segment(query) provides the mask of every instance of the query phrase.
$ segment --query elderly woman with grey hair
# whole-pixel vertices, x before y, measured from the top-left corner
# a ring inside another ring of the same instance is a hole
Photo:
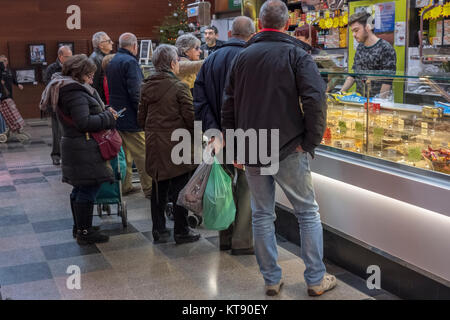
[[[201,49],[200,48],[201,43],[198,38],[191,34],[184,34],[177,38],[176,42],[176,46],[179,54],[181,58],[180,61],[180,68],[178,76],[181,80],[187,84],[192,91],[197,74],[202,66],[204,60],[200,60]]]
[[[189,131],[193,145],[194,127],[194,112],[192,95],[187,85],[176,76],[181,68],[176,47],[164,44],[157,47],[153,54],[152,61],[156,72],[144,81],[141,90],[141,96],[138,113],[138,124],[145,129],[146,149],[146,171],[152,178],[151,213],[153,225],[152,232],[155,243],[166,242],[170,236],[170,231],[166,228],[165,211],[168,196],[173,199],[177,199],[179,193],[189,180],[192,172],[197,167],[193,163],[193,149],[191,145],[191,160],[177,165],[172,157],[172,150],[179,142],[171,140],[172,133],[179,128]],[[174,239],[177,244],[191,242],[199,240],[200,236],[188,227],[187,217],[188,211],[184,208],[174,204]]]

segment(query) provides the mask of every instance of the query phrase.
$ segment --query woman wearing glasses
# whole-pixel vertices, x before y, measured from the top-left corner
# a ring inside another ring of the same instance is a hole
[[[202,66],[204,60],[200,60],[201,48],[200,50],[201,41],[192,34],[186,34],[177,38],[176,42],[176,46],[180,57],[179,68],[179,72],[178,77],[189,86],[189,89],[193,89],[197,74]]]
[[[91,86],[96,68],[94,62],[85,55],[81,54],[70,58],[63,64],[62,76],[53,80],[47,85],[51,87],[49,94],[52,100],[56,97],[58,101],[52,101],[63,132],[61,143],[62,169],[62,181],[74,186],[70,196],[70,200],[74,222],[73,234],[77,241],[81,245],[104,242],[108,241],[109,237],[98,232],[98,227],[92,227],[94,201],[101,184],[105,182],[114,182],[113,170],[102,157],[97,143],[89,133],[114,128],[116,124],[117,114],[111,107],[106,110],[100,97],[96,90]]]

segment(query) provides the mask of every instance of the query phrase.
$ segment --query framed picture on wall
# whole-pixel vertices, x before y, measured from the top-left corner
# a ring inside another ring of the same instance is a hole
[[[72,52],[72,54],[75,54],[74,49],[74,42],[58,42],[57,46],[58,48],[58,49],[62,46],[66,46],[70,48]]]
[[[27,69],[16,69],[16,78],[18,83],[20,84],[31,83],[35,83],[36,81],[36,74],[35,69],[31,68]]]
[[[151,40],[141,40],[140,49],[140,59],[146,59],[148,60],[152,58],[153,49],[152,42]]]
[[[46,64],[45,45],[46,44],[29,44],[30,64]]]

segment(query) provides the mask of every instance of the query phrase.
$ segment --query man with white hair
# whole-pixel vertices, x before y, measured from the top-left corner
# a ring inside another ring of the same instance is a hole
[[[140,89],[144,78],[137,59],[138,49],[138,44],[136,36],[131,33],[123,33],[119,39],[119,49],[109,64],[106,73],[108,84],[110,104],[116,111],[126,108],[122,117],[117,119],[116,126],[123,140],[123,148],[126,156],[127,168],[126,176],[123,188],[123,194],[126,195],[140,190],[140,188],[133,188],[132,183],[132,169],[133,159],[137,168],[140,178],[141,187],[146,197],[150,199],[151,195],[152,181],[146,172],[145,167],[145,134],[143,129],[138,125],[137,118],[138,108],[140,100]]]
[[[95,64],[97,68],[93,78],[93,82],[92,86],[96,89],[100,96],[103,102],[106,104],[106,100],[103,83],[104,75],[102,67],[102,62],[104,57],[110,53],[111,53],[113,44],[114,43],[107,34],[103,31],[99,31],[93,35],[92,40],[92,44],[94,49],[93,53],[89,57]]]
[[[326,268],[323,262],[323,232],[313,187],[308,154],[314,155],[314,149],[320,144],[326,125],[326,105],[325,86],[315,63],[309,54],[303,50],[300,41],[284,32],[289,28],[289,14],[285,3],[278,0],[268,0],[260,7],[259,24],[262,30],[248,41],[246,48],[234,59],[228,75],[225,87],[222,106],[222,131],[241,129],[245,132],[250,129],[261,131],[266,130],[271,132],[270,138],[258,137],[256,144],[260,149],[271,150],[271,157],[278,157],[270,166],[278,164],[278,171],[263,170],[267,163],[260,154],[256,155],[257,161],[252,161],[254,154],[248,155],[252,149],[246,141],[245,171],[251,194],[251,199],[255,253],[259,267],[266,284],[265,293],[270,296],[277,295],[283,284],[281,267],[277,263],[278,256],[274,222],[276,218],[275,209],[275,182],[279,185],[292,205],[299,224],[301,244],[301,255],[306,267],[304,274],[308,295],[318,296],[335,287],[336,277],[326,274]],[[279,146],[274,151],[271,146]]]
[[[72,56],[72,50],[67,46],[61,46],[58,50],[57,56],[58,55],[57,59],[54,63],[50,64],[46,70],[43,81],[47,85],[51,80],[53,75],[58,72],[62,72],[62,67],[64,63],[68,58]],[[53,140],[51,156],[54,165],[60,165],[61,154],[60,149],[60,143],[62,134],[56,114],[53,110],[50,110],[52,118],[52,136]]]
[[[221,130],[221,112],[223,91],[228,71],[235,56],[244,49],[246,42],[252,37],[255,32],[254,22],[250,18],[243,16],[239,16],[234,19],[231,32],[232,38],[226,42],[217,50],[206,59],[196,79],[194,89],[194,101],[196,120],[201,120],[204,132],[210,129],[216,129]],[[231,250],[231,255],[245,255],[254,254],[252,227],[252,215],[250,205],[250,193],[244,171],[240,168],[235,168],[231,165],[226,165],[227,169],[237,175],[237,182],[234,194],[237,209],[235,221],[228,229],[219,232],[219,244],[220,250]],[[212,143],[216,137],[208,137]]]

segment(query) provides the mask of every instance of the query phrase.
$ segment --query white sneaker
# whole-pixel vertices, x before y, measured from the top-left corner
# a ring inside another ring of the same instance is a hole
[[[337,284],[336,277],[332,275],[328,275],[326,274],[319,285],[313,286],[308,286],[308,295],[311,296],[319,296],[326,292],[327,291],[332,290]]]

